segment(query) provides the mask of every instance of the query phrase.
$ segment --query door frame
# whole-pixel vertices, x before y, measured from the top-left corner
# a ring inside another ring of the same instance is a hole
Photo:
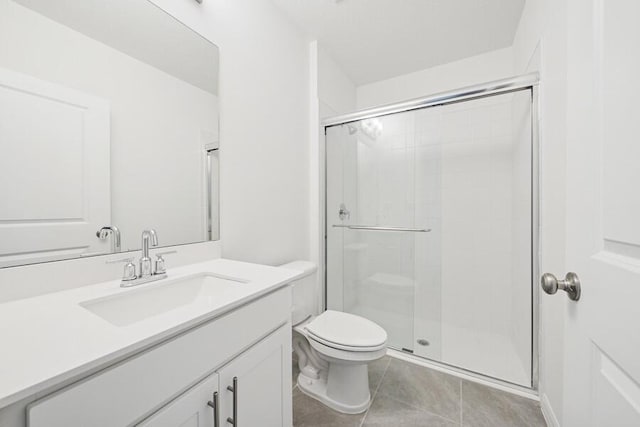
[[[328,256],[327,241],[328,218],[327,205],[327,170],[328,164],[326,144],[327,128],[366,119],[443,105],[467,101],[525,90],[530,90],[531,96],[531,226],[531,380],[531,387],[527,387],[484,375],[445,363],[424,358],[407,353],[407,357],[416,358],[421,364],[428,363],[448,371],[519,392],[538,395],[539,389],[539,363],[540,297],[537,282],[541,269],[540,258],[540,160],[541,156],[540,131],[539,92],[540,78],[537,72],[461,88],[400,102],[362,110],[351,113],[330,117],[321,121],[320,155],[321,159],[320,176],[320,229],[321,255],[319,268],[321,289],[320,294],[320,310],[327,310],[327,260]]]

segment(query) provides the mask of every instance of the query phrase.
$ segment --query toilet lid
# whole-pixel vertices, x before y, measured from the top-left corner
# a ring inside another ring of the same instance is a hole
[[[359,316],[347,313],[330,310],[329,309],[311,321],[306,327],[307,332],[323,341],[345,347],[364,348],[362,347],[371,348],[383,346],[386,343],[387,337],[386,331],[381,327],[375,323]]]

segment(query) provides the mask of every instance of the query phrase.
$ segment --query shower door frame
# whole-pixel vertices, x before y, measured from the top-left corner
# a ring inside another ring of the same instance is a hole
[[[323,290],[321,294],[321,307],[327,310],[327,226],[327,157],[326,142],[327,128],[376,117],[467,101],[520,91],[529,90],[531,97],[531,250],[531,265],[531,388],[431,359],[415,355],[411,353],[393,349],[416,360],[421,360],[451,371],[527,393],[532,391],[537,394],[539,378],[539,289],[536,285],[540,272],[539,234],[540,196],[540,146],[539,123],[539,73],[531,73],[439,93],[428,96],[331,117],[322,121],[321,155],[324,159],[320,183],[324,187],[321,191],[322,221],[322,242],[323,246],[322,273]]]

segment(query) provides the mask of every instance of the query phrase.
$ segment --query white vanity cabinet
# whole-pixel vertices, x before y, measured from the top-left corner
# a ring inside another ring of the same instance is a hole
[[[291,324],[290,320],[291,292],[289,287],[284,287],[129,357],[120,362],[33,402],[27,409],[27,426],[32,427],[113,427],[134,425],[153,426],[232,426],[231,420],[236,417],[235,426],[291,427],[292,423],[291,394]],[[213,406],[213,395],[218,392],[217,412]]]
[[[170,427],[255,426],[292,426],[290,405],[284,403],[291,402],[291,387],[289,371],[290,359],[285,355],[290,354],[290,329],[285,325],[234,359],[229,363],[144,421],[138,426],[151,427]]]

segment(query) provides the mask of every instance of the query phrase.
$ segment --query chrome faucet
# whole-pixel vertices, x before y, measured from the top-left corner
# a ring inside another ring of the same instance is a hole
[[[139,278],[142,278],[150,276],[153,274],[152,261],[149,255],[149,245],[154,246],[154,247],[158,245],[157,233],[152,229],[148,230],[144,230],[142,233],[142,241],[141,245],[142,251],[141,257],[139,261]]]
[[[157,258],[155,264],[155,268],[151,260],[149,252],[149,247],[158,245],[157,233],[152,229],[142,231],[141,257],[139,261],[139,273],[136,275],[136,268],[132,258],[128,258],[120,260],[107,262],[125,262],[124,271],[120,287],[129,287],[162,279],[167,277],[163,255],[176,252],[172,251],[156,254]]]
[[[111,249],[112,253],[121,252],[121,235],[119,229],[113,225],[105,226],[101,228],[96,232],[96,236],[101,240],[105,240],[109,234],[112,234],[111,247],[113,248]]]

